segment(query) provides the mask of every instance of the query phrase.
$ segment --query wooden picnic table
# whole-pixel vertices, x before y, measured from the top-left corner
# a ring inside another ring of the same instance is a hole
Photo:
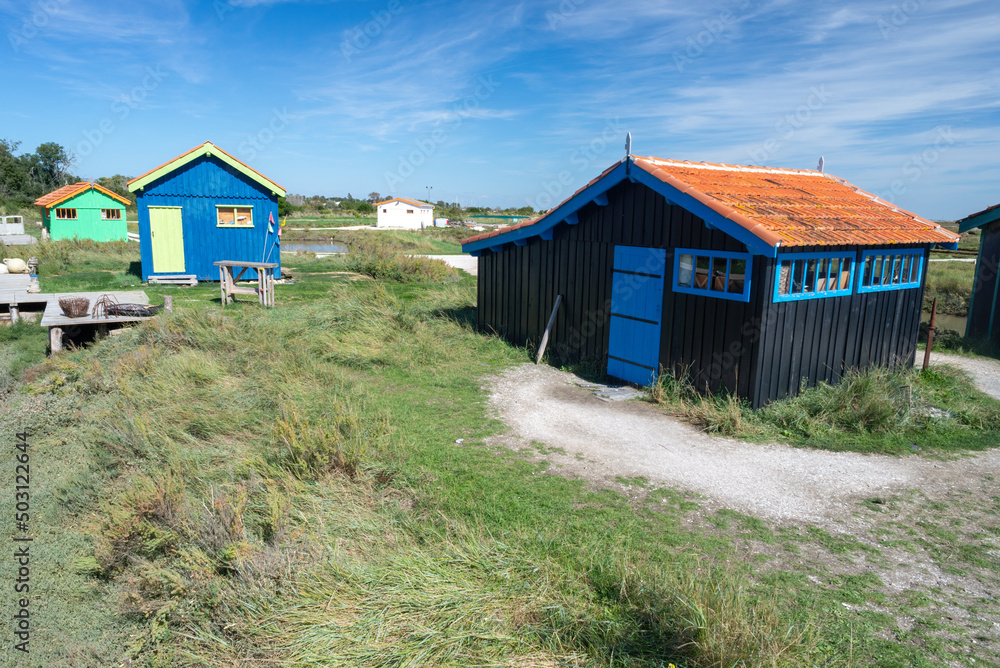
[[[220,273],[220,284],[222,304],[224,306],[235,300],[235,294],[253,294],[257,296],[260,304],[266,307],[274,307],[273,274],[272,270],[277,267],[278,263],[245,261],[215,261],[214,265],[219,267]],[[249,268],[256,271],[258,283],[257,287],[241,286],[235,285]],[[238,274],[234,275],[235,268],[241,268]]]

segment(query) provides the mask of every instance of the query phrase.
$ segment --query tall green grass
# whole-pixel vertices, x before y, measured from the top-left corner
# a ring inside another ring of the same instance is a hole
[[[7,257],[19,257],[25,260],[28,255],[37,256],[39,276],[50,276],[68,272],[95,271],[127,272],[132,262],[139,263],[139,247],[136,243],[124,241],[98,242],[86,239],[72,239],[74,240],[44,241],[28,246],[4,246],[0,243],[0,259]]]
[[[835,385],[820,383],[817,387],[805,388],[794,398],[774,402],[757,411],[752,410],[748,404],[728,394],[706,396],[697,392],[684,373],[663,372],[651,388],[651,400],[687,417],[710,432],[742,438],[786,440],[798,444],[831,449],[902,453],[918,446],[943,450],[994,447],[1000,440],[1000,403],[977,390],[966,372],[946,365],[933,367],[927,370],[875,367],[863,371],[851,370]]]
[[[746,571],[710,556],[695,560],[674,546],[688,544],[673,519],[637,522],[630,505],[565,480],[533,477],[528,463],[453,444],[456,428],[475,439],[496,429],[485,417],[477,377],[520,359],[520,351],[468,329],[464,314],[472,303],[474,285],[468,280],[403,300],[381,283],[329,283],[326,298],[276,309],[179,309],[88,348],[52,359],[25,380],[18,410],[2,416],[37,434],[35,457],[54,466],[41,474],[56,487],[40,550],[49,550],[72,568],[54,583],[68,613],[82,609],[70,592],[87,590],[117,615],[103,639],[88,640],[88,656],[105,666],[123,659],[116,649],[125,645],[134,665],[469,665],[780,666],[805,664],[812,642],[807,625],[782,613],[779,596],[751,585]],[[69,626],[55,630],[37,660],[52,666],[85,632]],[[68,470],[57,464],[71,449],[78,461]]]
[[[438,281],[457,280],[458,274],[456,270],[440,260],[411,255],[404,255],[391,245],[374,238],[359,238],[350,242],[351,250],[345,259],[345,265],[349,270],[375,278],[403,282]]]
[[[967,315],[971,302],[975,269],[975,264],[967,262],[931,262],[928,267],[926,286],[924,297],[924,310],[930,312],[935,297],[938,301],[938,312],[959,316]]]

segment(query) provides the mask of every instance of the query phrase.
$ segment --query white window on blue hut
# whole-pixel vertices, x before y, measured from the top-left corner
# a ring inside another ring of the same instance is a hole
[[[737,253],[679,248],[675,250],[674,259],[673,288],[674,292],[714,297],[746,302],[749,301],[752,265],[752,256],[748,253]]]
[[[898,250],[879,250],[863,251],[861,261],[861,271],[858,283],[858,293],[916,288],[920,287],[923,275],[924,249],[900,249]]]
[[[787,253],[778,256],[775,284],[774,298],[775,302],[832,297],[850,295],[853,289],[853,278],[855,270],[855,252],[829,252],[827,253]]]
[[[217,227],[253,227],[253,206],[228,205],[216,205],[217,213]]]

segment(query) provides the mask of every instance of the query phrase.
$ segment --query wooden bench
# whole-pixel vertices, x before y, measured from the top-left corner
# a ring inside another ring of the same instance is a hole
[[[256,295],[260,304],[266,307],[274,307],[273,276],[273,269],[277,267],[278,263],[245,261],[215,261],[214,265],[219,267],[221,296],[223,307],[235,300],[235,295],[239,294]],[[257,287],[235,285],[249,268],[257,272]],[[241,268],[238,274],[234,275],[235,268]]]
[[[194,287],[199,283],[195,275],[164,275],[158,276],[154,275],[150,275],[148,279],[148,283],[155,284],[178,285]]]

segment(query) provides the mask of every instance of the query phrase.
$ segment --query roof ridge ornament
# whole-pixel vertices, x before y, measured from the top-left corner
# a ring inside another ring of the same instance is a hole
[[[625,142],[626,158],[631,158],[631,142],[632,140],[630,132],[627,132]]]

